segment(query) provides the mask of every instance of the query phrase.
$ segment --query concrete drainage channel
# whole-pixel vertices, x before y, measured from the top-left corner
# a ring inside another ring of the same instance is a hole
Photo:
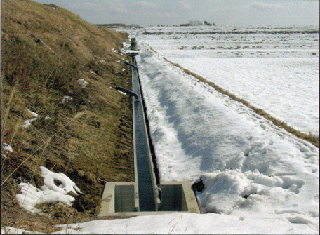
[[[135,167],[135,182],[107,182],[102,197],[102,201],[99,216],[126,215],[157,214],[172,212],[179,212],[200,213],[197,201],[194,193],[192,189],[192,182],[185,181],[181,182],[160,182],[159,173],[153,148],[152,141],[149,135],[148,122],[145,111],[146,110],[139,78],[138,68],[136,64],[135,57],[137,54],[135,38],[131,38],[131,50],[130,54],[132,58],[132,72],[133,92],[120,87],[116,88],[131,95],[133,99],[133,122],[134,124],[133,131]]]

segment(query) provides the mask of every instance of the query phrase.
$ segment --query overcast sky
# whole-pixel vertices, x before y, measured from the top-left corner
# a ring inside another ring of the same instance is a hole
[[[142,26],[157,25],[172,25],[186,23],[192,20],[206,21],[220,25],[246,26],[250,25],[254,26],[277,25],[319,25],[319,0],[217,0],[36,0],[36,2],[45,3],[52,3],[67,9],[78,15],[83,19],[94,24],[115,23],[134,24],[138,24]]]

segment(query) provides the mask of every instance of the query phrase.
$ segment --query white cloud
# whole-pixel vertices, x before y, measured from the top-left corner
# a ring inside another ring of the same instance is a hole
[[[71,3],[67,5],[66,4],[67,8],[74,9],[94,9],[100,6],[97,4],[96,4],[89,2],[82,2],[78,3]]]
[[[127,8],[128,6],[121,1],[113,0],[115,1],[112,1],[108,2],[109,7],[117,13],[127,13],[129,12]]]
[[[148,1],[140,1],[136,4],[143,7],[152,8],[158,8],[158,5],[156,3]]]
[[[93,3],[87,2],[83,3],[83,5],[85,5],[87,7],[98,7],[98,5]]]
[[[50,0],[50,2],[68,9],[91,23],[110,23],[119,22],[129,24],[134,23],[144,26],[162,24],[178,24],[187,22],[192,19],[197,20],[206,20],[210,22],[214,22],[218,25],[224,24],[227,25],[258,25],[262,24],[293,25],[319,25],[319,1],[285,0],[280,1],[272,0],[247,0],[243,1],[235,0],[141,0],[81,0],[74,1],[66,0]],[[49,0],[34,0],[43,3],[48,3]]]
[[[184,8],[190,10],[188,9],[192,9],[192,7],[188,2],[184,1],[179,1],[179,4]]]
[[[277,3],[273,3],[259,2],[254,2],[252,5],[252,7],[259,9],[265,10],[280,9],[282,8],[282,5]]]

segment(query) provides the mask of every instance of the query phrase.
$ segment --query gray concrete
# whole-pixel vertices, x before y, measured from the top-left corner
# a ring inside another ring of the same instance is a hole
[[[127,216],[161,214],[177,212],[186,213],[200,213],[197,201],[193,191],[191,187],[193,182],[184,181],[182,182],[164,182],[161,184],[162,192],[162,200],[160,203],[162,206],[161,210],[157,211],[138,211],[139,205],[139,196],[136,183],[120,182],[109,182],[106,184],[102,199],[101,207],[99,216],[112,216],[125,215]]]
[[[152,163],[152,157],[150,152],[147,128],[144,110],[138,71],[134,57],[132,55],[132,71],[133,93],[137,94],[133,98],[133,141],[135,173],[135,183],[125,183],[123,182],[107,183],[103,194],[100,212],[99,216],[121,215],[158,214],[173,212],[181,212],[200,213],[197,201],[193,191],[191,182],[163,182],[160,184],[161,192],[161,201],[158,196],[158,188],[155,183],[156,179],[154,172],[154,167]],[[136,43],[134,37],[131,42],[134,50],[136,50]]]
[[[162,183],[161,188],[161,211],[187,211],[187,206],[182,186],[181,184],[169,184],[163,185]]]
[[[120,212],[133,212],[138,211],[138,194],[136,184],[133,182],[107,182],[103,193],[99,216],[105,216],[114,214]],[[129,192],[128,196],[124,195],[127,191]],[[133,188],[133,194],[131,193]]]
[[[139,211],[156,211],[156,201],[155,194],[156,196],[154,179],[153,175],[151,159],[149,150],[149,146],[146,132],[143,113],[140,100],[134,100],[134,114],[135,120],[134,127],[135,125],[134,146],[134,150],[137,168],[136,169],[138,182],[139,200]]]
[[[197,200],[195,195],[192,189],[192,182],[186,181],[176,182],[178,181],[174,181],[170,182],[162,182],[161,184],[162,206],[161,211],[171,211],[175,209],[177,211],[191,213],[200,213],[200,212]]]
[[[121,212],[135,212],[135,208],[134,191],[134,185],[115,185],[114,191],[115,203],[114,208],[115,206],[115,211],[116,213]]]
[[[156,198],[157,194],[155,186],[155,179],[149,146],[148,136],[146,126],[145,119],[145,115],[142,102],[140,89],[139,76],[137,70],[136,64],[134,58],[132,60],[133,67],[132,68],[132,74],[133,92],[138,95],[138,99],[133,97],[133,117],[134,115],[133,124],[133,141],[134,141],[133,145],[135,161],[135,180],[138,184],[139,200],[139,211],[156,211],[158,206]]]

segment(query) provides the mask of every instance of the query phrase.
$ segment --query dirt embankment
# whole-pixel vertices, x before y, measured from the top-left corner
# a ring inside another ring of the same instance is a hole
[[[90,220],[97,215],[105,182],[110,181],[134,181],[132,142],[132,109],[131,98],[120,93],[113,88],[117,85],[131,90],[131,79],[130,68],[125,65],[126,57],[119,52],[127,35],[107,29],[97,28],[81,19],[67,10],[54,5],[45,5],[26,0],[2,0],[1,57],[2,64],[1,73],[1,143],[9,144],[13,149],[12,153],[2,149],[1,162],[1,226],[10,226],[46,232],[52,232],[54,224]],[[40,205],[47,215],[38,215],[30,214],[20,207],[14,195],[20,193],[19,182],[28,182],[39,188],[43,185],[43,179],[40,174],[40,166],[44,166],[53,171],[64,173],[74,181],[83,193],[76,200],[72,207],[65,207],[60,204]],[[39,114],[29,127],[23,127],[25,121],[34,117],[28,110]]]

